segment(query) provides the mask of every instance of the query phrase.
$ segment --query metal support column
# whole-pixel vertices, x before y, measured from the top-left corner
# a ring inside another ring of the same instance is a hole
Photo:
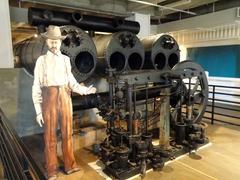
[[[169,88],[165,88],[161,90],[161,98],[160,115],[160,119],[159,136],[159,145],[162,150],[166,150],[169,148],[170,144],[169,145],[170,133],[170,108],[169,110],[170,104],[170,98],[169,93],[170,95],[170,90]]]
[[[128,124],[128,130],[131,136],[132,134],[132,120],[133,116],[132,118],[133,112],[133,106],[132,108],[133,104],[132,99],[132,94],[133,86],[128,84],[127,87],[127,106],[129,115]]]

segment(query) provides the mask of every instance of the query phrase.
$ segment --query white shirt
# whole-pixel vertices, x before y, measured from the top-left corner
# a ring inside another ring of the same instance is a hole
[[[37,59],[34,71],[34,80],[32,88],[32,96],[34,104],[34,105],[42,103],[42,92],[41,87],[46,86],[62,86],[67,85],[72,91],[81,94],[79,95],[87,94],[88,88],[79,84],[74,77],[71,71],[70,57],[64,55],[60,52],[56,54],[54,54],[50,51],[48,51],[46,55],[42,55]]]

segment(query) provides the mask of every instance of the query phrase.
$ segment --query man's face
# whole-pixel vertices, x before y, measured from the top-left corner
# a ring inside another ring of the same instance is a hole
[[[57,39],[59,40],[47,39],[46,41],[48,48],[52,53],[57,54],[58,52],[59,51],[60,51],[61,44],[61,40]]]

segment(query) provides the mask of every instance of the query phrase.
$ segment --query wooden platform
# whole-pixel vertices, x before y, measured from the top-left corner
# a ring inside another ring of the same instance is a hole
[[[169,164],[165,165],[162,172],[154,172],[152,171],[147,173],[144,179],[147,180],[157,179],[172,180],[204,180],[213,179],[224,180],[228,179],[231,180],[240,179],[240,127],[222,124],[217,124],[213,125],[208,125],[207,134],[209,138],[212,145],[207,147],[200,150],[194,155],[186,156]],[[76,150],[75,155],[78,163],[84,170],[70,175],[66,175],[61,171],[59,172],[58,177],[59,180],[101,180],[106,178],[101,176],[93,169],[88,165],[88,163],[96,161],[98,158],[91,152],[91,148],[85,148],[87,147]],[[137,177],[133,179],[140,180],[141,177]],[[61,165],[61,156],[59,159]],[[0,177],[1,180],[1,174]]]
[[[209,125],[207,129],[207,133],[212,145],[207,147],[200,150],[194,155],[187,156],[166,165],[161,172],[149,172],[144,179],[148,180],[157,179],[168,179],[175,180],[173,179],[184,180],[200,180],[215,179],[224,180],[228,179],[235,180],[240,179],[240,127],[236,127],[229,125],[221,124],[215,125]],[[80,149],[76,154],[80,163],[83,164],[84,169],[86,169],[86,173],[80,178],[83,179],[90,180],[96,172],[92,171],[85,163],[89,163],[97,159],[86,149]],[[95,180],[104,178],[98,175],[94,175]],[[135,178],[141,180],[141,177],[139,177]],[[76,175],[75,177],[77,180],[78,178]]]
[[[236,180],[240,178],[240,140],[239,142],[240,134],[240,127],[235,127],[228,125],[209,125],[207,131],[208,136],[212,144],[212,145],[197,152],[197,154],[184,157],[164,167],[162,172],[152,172],[148,173],[144,179],[148,180],[157,179],[164,178],[162,179],[194,180],[205,180],[212,179],[225,180],[227,179]],[[135,179],[141,179],[140,177]]]

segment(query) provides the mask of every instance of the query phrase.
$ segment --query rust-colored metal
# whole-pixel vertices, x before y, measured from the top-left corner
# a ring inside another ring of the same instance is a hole
[[[135,135],[139,134],[139,120],[138,119],[134,119],[133,122],[133,134]]]

